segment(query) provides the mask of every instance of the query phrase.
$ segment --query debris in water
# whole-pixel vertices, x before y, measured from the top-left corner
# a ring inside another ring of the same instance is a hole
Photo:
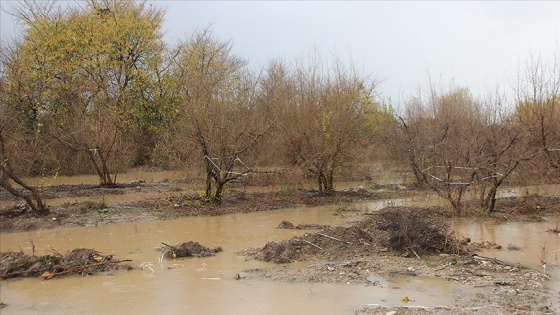
[[[124,269],[129,270],[133,267],[121,264],[131,260],[115,260],[112,255],[103,255],[96,250],[83,248],[77,248],[63,255],[52,249],[53,254],[41,256],[29,255],[19,252],[6,252],[0,253],[0,279],[16,278],[21,277],[40,277],[46,280],[56,277],[80,274],[83,275],[90,275],[94,273]]]
[[[165,246],[157,249],[164,252],[163,257],[170,259],[171,258],[196,257],[196,258],[213,256],[223,249],[219,246],[212,249],[203,246],[197,242],[191,241],[172,246],[162,242]]]

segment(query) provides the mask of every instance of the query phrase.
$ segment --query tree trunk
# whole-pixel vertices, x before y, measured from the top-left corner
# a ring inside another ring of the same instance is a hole
[[[207,172],[206,184],[205,197],[208,201],[212,199],[212,182],[213,178],[211,174]]]
[[[322,171],[318,171],[317,174],[317,180],[319,193],[322,193],[323,191],[323,186],[324,176]]]
[[[221,197],[223,190],[223,188],[225,183],[221,181],[217,181],[216,184],[216,188],[215,192],[214,197],[215,202],[220,203],[221,203]]]
[[[425,177],[419,169],[418,165],[415,162],[413,158],[411,158],[410,162],[410,166],[412,170],[416,180],[417,184],[425,185],[426,183]]]
[[[48,208],[40,196],[38,192],[36,187],[30,186],[24,183],[21,179],[11,172],[8,165],[0,165],[0,186],[7,190],[9,193],[17,197],[24,199],[33,212],[34,213],[41,216],[46,215],[50,212]],[[21,193],[17,189],[13,188],[6,177],[10,179],[30,193],[30,194]]]
[[[334,169],[329,169],[327,172],[326,176],[324,178],[324,184],[325,192],[328,193],[333,191],[334,189],[333,180],[334,182]]]
[[[454,215],[458,217],[459,216],[461,215],[462,207],[460,201],[456,200],[451,200],[451,204],[453,209]]]
[[[494,210],[496,202],[497,186],[493,186],[488,193],[488,194],[485,201],[485,207],[487,211],[488,214],[490,214],[494,212]]]

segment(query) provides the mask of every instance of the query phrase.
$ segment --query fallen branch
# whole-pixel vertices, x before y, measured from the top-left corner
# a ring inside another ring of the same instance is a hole
[[[71,274],[75,273],[82,272],[86,269],[93,267],[97,267],[105,265],[113,264],[115,265],[119,264],[123,262],[129,262],[133,260],[128,259],[126,260],[113,260],[99,263],[91,264],[80,266],[58,265],[53,266],[52,270],[60,269],[64,270],[60,272],[49,273],[49,277],[45,277],[45,279],[50,279],[56,276],[59,276],[67,274]],[[0,279],[7,279],[17,277],[25,277],[31,271],[27,270],[22,270],[0,275]]]
[[[61,272],[51,273],[52,277],[75,273],[82,272],[87,269],[93,267],[97,267],[105,265],[114,264],[119,264],[125,262],[129,262],[133,260],[127,259],[125,260],[112,260],[104,262],[97,263],[80,266],[74,267],[76,266],[71,266],[71,267]],[[55,266],[55,268],[63,268],[66,266],[62,265],[57,265],[59,266]]]
[[[319,233],[317,233],[318,235],[332,239],[338,241],[348,244],[352,244],[353,243],[349,242],[333,237],[325,234]]]
[[[313,242],[306,241],[308,240],[298,239],[297,238],[294,240],[299,241],[301,241],[309,244],[317,248],[322,250],[322,248],[321,247],[317,245],[312,243]]]
[[[502,261],[495,258],[486,257],[484,256],[476,255],[472,257],[474,258],[472,259],[479,260],[484,260],[492,262],[498,264],[513,267],[518,267],[518,264],[513,264]]]

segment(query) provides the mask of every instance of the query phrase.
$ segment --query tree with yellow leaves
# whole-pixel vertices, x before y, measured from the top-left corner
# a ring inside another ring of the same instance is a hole
[[[130,145],[129,136],[135,133],[151,132],[162,119],[157,119],[158,107],[163,105],[154,94],[154,82],[161,78],[162,55],[164,48],[161,39],[161,27],[164,12],[145,3],[128,0],[90,0],[84,8],[74,4],[64,6],[54,1],[25,1],[16,11],[16,16],[25,26],[24,38],[16,47],[19,57],[17,63],[21,68],[16,76],[8,71],[7,81],[11,84],[23,86],[26,93],[10,100],[6,106],[19,109],[20,115],[27,115],[34,128],[40,128],[44,135],[55,139],[78,158],[83,153],[98,174],[101,186],[110,186],[116,184],[116,173],[121,165],[126,165],[131,158],[125,153]]]

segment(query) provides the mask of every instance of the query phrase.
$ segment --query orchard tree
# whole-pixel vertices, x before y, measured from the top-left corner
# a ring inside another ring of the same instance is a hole
[[[490,213],[494,211],[498,189],[523,161],[530,159],[531,154],[523,149],[523,136],[520,131],[512,122],[504,98],[497,93],[482,100],[476,100],[468,89],[455,87],[444,93],[430,85],[428,97],[424,98],[420,95],[407,104],[406,115],[399,117],[400,127],[392,143],[399,150],[393,151],[404,153],[418,182],[427,186],[450,203],[455,215],[460,215],[464,206],[464,197],[469,190],[478,193],[480,206]]]
[[[291,163],[301,167],[311,173],[315,178],[319,192],[330,192],[334,190],[334,178],[337,171],[356,154],[355,149],[363,137],[372,136],[362,133],[368,124],[368,115],[379,110],[373,99],[374,83],[368,81],[366,77],[361,75],[351,66],[344,65],[340,60],[336,60],[330,64],[326,65],[318,54],[307,60],[300,60],[292,74],[293,100],[283,104],[283,115],[281,120],[280,135],[283,139],[285,153]]]
[[[469,91],[464,88],[455,88],[445,93],[440,93],[430,82],[430,87],[426,96],[421,94],[410,100],[406,108],[406,115],[398,117],[400,124],[400,129],[395,134],[392,144],[396,149],[394,153],[405,154],[412,171],[418,182],[427,186],[449,202],[457,215],[460,214],[463,204],[463,198],[468,188],[477,178],[478,167],[476,158],[482,149],[478,147],[478,132],[482,129],[476,103]]]
[[[209,28],[193,33],[191,38],[178,45],[173,74],[177,78],[181,99],[180,115],[176,122],[177,126],[179,147],[186,148],[193,147],[198,148],[196,158],[203,162],[206,176],[205,195],[207,200],[221,202],[224,185],[241,177],[250,174],[252,170],[242,158],[244,153],[257,146],[264,135],[269,131],[275,120],[274,116],[258,110],[255,94],[257,81],[256,77],[247,70],[245,61],[232,53],[230,43],[220,41],[214,38]],[[216,189],[211,189],[214,183]]]
[[[283,157],[283,152],[284,144],[282,136],[286,126],[283,119],[289,119],[289,111],[293,109],[295,105],[295,81],[293,78],[293,71],[285,61],[280,59],[274,59],[269,62],[259,79],[258,83],[257,98],[258,110],[262,111],[262,115],[268,115],[274,117],[279,117],[277,123],[273,125],[270,132],[270,136],[265,138],[262,144],[265,150],[259,150],[258,154],[253,155],[264,160],[267,165],[283,166],[286,161]]]
[[[128,132],[132,130],[146,130],[152,114],[160,104],[146,95],[153,90],[154,71],[161,60],[162,47],[160,31],[163,15],[161,10],[148,7],[146,3],[129,0],[91,0],[84,9],[77,6],[60,7],[56,2],[24,2],[15,14],[26,28],[19,55],[26,68],[20,83],[25,84],[33,100],[27,106],[43,120],[42,126],[47,134],[55,139],[71,152],[86,154],[99,177],[101,185],[108,186],[115,184],[117,167],[127,163],[129,158],[126,154]]]
[[[560,56],[556,55],[551,63],[547,63],[540,57],[532,57],[519,75],[516,90],[515,122],[521,127],[527,138],[527,150],[535,151],[536,155],[530,166],[541,171],[541,175],[552,174],[552,178],[557,177],[560,171]]]
[[[523,163],[530,160],[535,157],[535,151],[527,149],[526,142],[526,137],[520,127],[515,123],[504,97],[497,94],[485,98],[481,105],[480,118],[482,125],[478,133],[478,139],[477,146],[479,150],[477,160],[478,170],[476,187],[480,194],[480,206],[489,213],[494,212],[496,201],[497,192],[499,188],[519,167]]]
[[[28,116],[18,117],[12,114],[14,109],[6,105],[15,94],[20,96],[21,107],[26,101],[22,93],[8,81],[9,73],[13,73],[17,77],[20,69],[18,62],[14,64],[16,51],[13,47],[3,46],[0,52],[0,186],[14,196],[24,199],[27,204],[34,214],[45,215],[49,213],[49,209],[41,198],[39,188],[26,183],[21,177],[27,173],[28,169],[34,167],[34,163],[41,153],[41,144],[37,119],[31,111]]]

